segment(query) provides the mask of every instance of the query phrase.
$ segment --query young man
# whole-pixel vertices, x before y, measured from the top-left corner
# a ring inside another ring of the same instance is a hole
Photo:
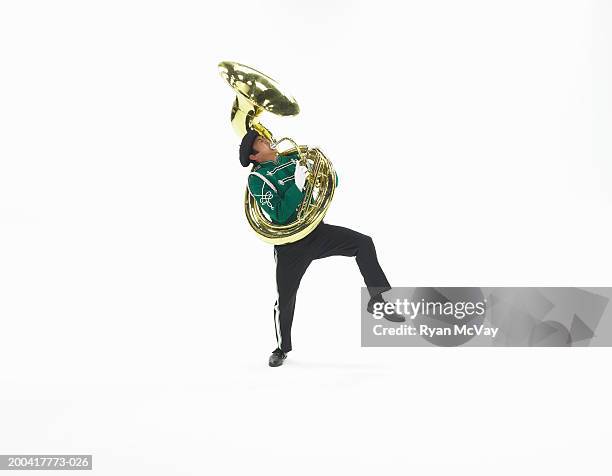
[[[269,358],[269,366],[276,367],[282,365],[288,352],[292,350],[291,331],[297,291],[302,277],[312,261],[331,256],[342,256],[355,257],[357,264],[371,295],[367,310],[371,313],[375,302],[385,302],[380,294],[392,288],[378,262],[374,245],[370,237],[347,228],[321,223],[309,234],[297,242],[274,246],[276,267],[277,299],[274,308],[274,315],[277,343],[277,347]],[[252,196],[256,198],[258,204],[274,223],[281,224],[289,223],[295,219],[303,196],[303,190],[308,172],[306,167],[299,165],[297,154],[281,156],[270,145],[268,140],[258,135],[257,131],[251,130],[243,137],[240,147],[240,162],[243,167],[254,165],[248,179],[248,189]],[[394,322],[403,322],[406,317],[392,312],[386,314],[385,318]]]

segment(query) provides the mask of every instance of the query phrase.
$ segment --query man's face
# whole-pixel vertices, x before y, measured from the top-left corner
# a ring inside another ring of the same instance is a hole
[[[270,147],[270,142],[265,138],[258,136],[255,140],[253,144],[253,152],[250,156],[250,159],[259,163],[264,162],[275,159],[277,154],[276,150],[275,150]]]

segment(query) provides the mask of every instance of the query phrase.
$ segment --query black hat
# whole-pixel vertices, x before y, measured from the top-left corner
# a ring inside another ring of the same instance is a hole
[[[255,140],[259,135],[255,130],[251,129],[244,136],[241,142],[239,152],[239,159],[242,166],[245,167],[249,166],[252,163],[249,157],[253,152],[252,146]]]

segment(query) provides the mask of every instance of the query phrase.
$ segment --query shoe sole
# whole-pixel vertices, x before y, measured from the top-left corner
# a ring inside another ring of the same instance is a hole
[[[386,315],[383,315],[383,318],[390,322],[406,322],[406,319],[396,320],[389,319]],[[373,309],[367,309],[367,311],[369,314],[374,315],[374,313]]]
[[[402,322],[406,322],[406,319],[405,318],[400,320],[394,320],[387,318],[389,317],[383,316],[387,321],[397,323]]]

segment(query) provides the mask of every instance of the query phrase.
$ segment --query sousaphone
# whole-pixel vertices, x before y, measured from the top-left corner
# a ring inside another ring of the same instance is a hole
[[[308,167],[309,173],[304,189],[304,197],[298,209],[297,217],[293,222],[282,225],[273,223],[258,205],[256,200],[246,188],[244,201],[245,213],[250,226],[263,241],[277,245],[295,242],[305,237],[322,221],[330,206],[336,188],[336,175],[332,164],[320,149],[298,144],[290,138],[286,137],[276,140],[268,129],[259,122],[259,116],[264,111],[281,116],[293,116],[299,114],[299,106],[293,97],[282,90],[279,84],[268,76],[250,67],[234,62],[220,62],[219,66],[220,74],[236,92],[236,98],[233,104],[231,114],[231,124],[241,139],[249,129],[254,129],[261,135],[269,139],[272,147],[278,149],[278,145],[284,142],[290,143],[291,148],[278,153],[281,155],[298,154],[300,164]]]

